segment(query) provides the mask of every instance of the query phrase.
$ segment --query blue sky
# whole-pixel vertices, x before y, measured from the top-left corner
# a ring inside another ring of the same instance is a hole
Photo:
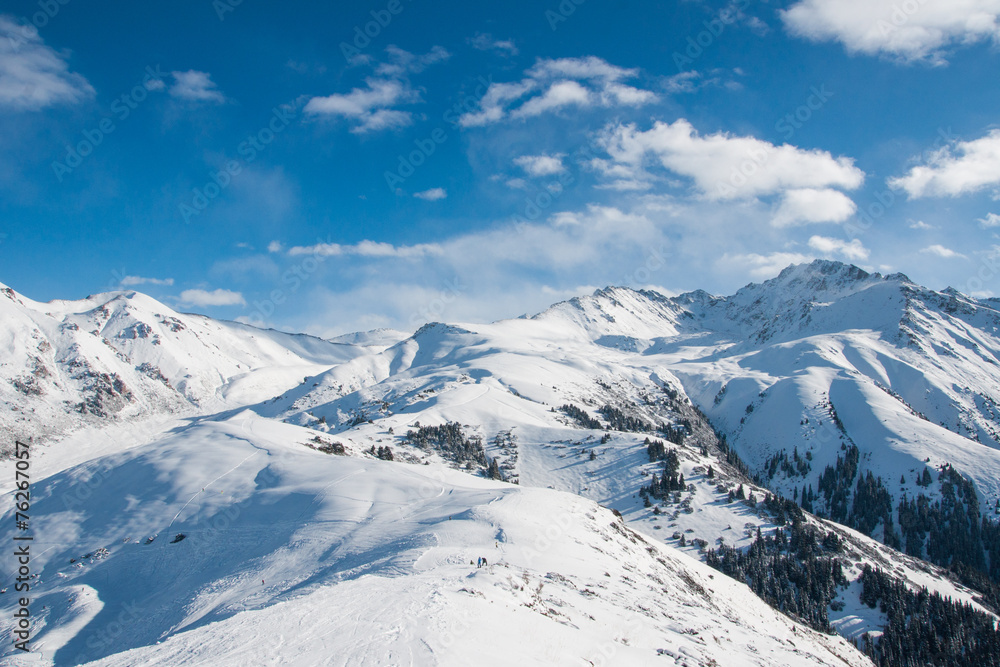
[[[100,12],[78,0],[4,3],[0,15],[0,280],[34,299],[75,298],[110,289],[137,288],[180,310],[325,335],[384,326],[411,329],[429,320],[480,321],[518,315],[612,283],[675,292],[701,287],[720,294],[771,276],[788,264],[825,256],[982,296],[1000,295],[1000,171],[999,0],[791,0],[783,2],[659,2],[582,0],[468,3],[379,0],[374,2],[270,4],[231,0],[135,4]]]

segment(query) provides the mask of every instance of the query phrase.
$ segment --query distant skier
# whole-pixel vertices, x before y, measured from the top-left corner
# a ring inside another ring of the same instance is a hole
[[[477,560],[477,569],[479,569],[482,567],[483,563],[483,558],[481,557],[480,556]]]
[[[482,558],[482,565],[483,567],[487,567],[488,563],[486,558]]]

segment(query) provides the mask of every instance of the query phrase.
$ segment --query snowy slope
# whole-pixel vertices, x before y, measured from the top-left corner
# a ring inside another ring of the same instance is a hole
[[[417,466],[315,452],[304,445],[314,433],[242,413],[222,422],[203,421],[154,442],[71,468],[35,484],[35,568],[42,575],[32,585],[35,645],[48,664],[154,665],[575,664],[866,665],[868,661],[841,638],[815,633],[770,609],[742,586],[687,557],[634,533],[609,511],[573,495],[481,480],[439,465]],[[11,654],[7,643],[5,664],[40,664]],[[469,563],[482,555],[491,563],[483,570]],[[0,623],[9,626],[12,609],[3,608]]]
[[[7,449],[14,438],[48,437],[88,424],[103,424],[109,419],[132,420],[145,415],[168,413],[203,413],[259,401],[333,365],[380,348],[374,340],[365,345],[330,342],[304,335],[292,335],[175,311],[145,295],[133,291],[99,294],[80,301],[35,302],[0,284],[0,407],[1,447]]]

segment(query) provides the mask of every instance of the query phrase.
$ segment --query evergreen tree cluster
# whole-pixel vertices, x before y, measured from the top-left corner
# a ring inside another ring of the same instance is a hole
[[[835,466],[827,466],[820,477],[817,490],[825,496],[829,518],[839,523],[847,523],[848,513],[848,502],[853,484],[858,471],[860,453],[857,447],[852,444],[846,451],[844,457],[838,456]]]
[[[837,555],[842,548],[835,533],[824,533],[800,520],[794,520],[789,529],[778,528],[772,536],[761,536],[760,531],[750,548],[745,551],[724,545],[706,552],[707,564],[733,578],[746,583],[756,594],[773,607],[817,630],[830,632],[828,609],[838,592],[838,588],[848,584]],[[775,499],[769,495],[764,502],[775,503]]]
[[[373,445],[369,451],[370,454],[382,460],[393,461],[394,457],[393,453],[390,447],[386,446],[380,446],[377,448]]]
[[[456,422],[450,422],[440,426],[419,426],[417,430],[408,430],[405,440],[412,445],[428,451],[436,451],[445,458],[459,464],[463,464],[467,467],[476,467],[487,468],[488,463],[481,437],[475,436],[468,438],[463,434],[461,425]]]
[[[655,430],[654,426],[641,418],[629,416],[622,411],[609,404],[608,404],[599,409],[601,413],[609,423],[609,428],[617,431],[628,432],[650,432]]]
[[[920,667],[926,665],[946,667],[975,665],[981,667],[1000,666],[1000,631],[996,627],[993,617],[975,609],[967,603],[957,603],[925,589],[915,592],[906,585],[878,569],[865,564],[861,578],[862,588],[861,601],[873,609],[877,605],[888,618],[888,623],[880,639],[874,640],[867,634],[863,636],[860,648],[878,665],[888,667]]]
[[[779,469],[789,478],[799,476],[806,477],[811,470],[811,465],[806,457],[801,457],[796,446],[793,451],[793,458],[790,460],[786,451],[782,451],[769,458],[765,465],[768,480],[772,479]]]
[[[859,478],[857,483],[851,512],[847,521],[848,525],[867,535],[871,535],[881,521],[884,528],[884,536],[883,540],[886,544],[895,548],[899,547],[899,540],[894,531],[892,516],[893,509],[891,496],[882,481],[881,477],[875,477],[869,470],[865,476]]]
[[[680,461],[677,452],[672,448],[663,449],[663,443],[659,441],[653,441],[646,446],[652,462],[659,458],[663,460],[664,466],[661,478],[653,473],[650,485],[640,487],[640,495],[645,496],[649,495],[657,499],[665,498],[672,491],[682,491],[686,489],[683,473],[679,473]],[[655,453],[658,458],[653,458]],[[658,447],[655,443],[659,443]]]
[[[572,404],[565,404],[558,409],[577,422],[582,428],[598,430],[604,428],[599,420],[590,417],[588,413],[579,407]]]

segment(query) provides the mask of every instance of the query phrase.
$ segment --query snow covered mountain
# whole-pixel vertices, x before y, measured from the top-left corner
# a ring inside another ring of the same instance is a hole
[[[260,400],[300,382],[303,377],[379,348],[379,343],[331,342],[304,335],[292,335],[175,311],[145,295],[133,291],[99,294],[80,301],[35,302],[0,284],[0,405],[1,448],[8,452],[14,439],[42,438],[66,432],[87,424],[105,424],[108,419],[129,420],[162,413],[201,414]]]
[[[365,664],[468,664],[472,652],[516,636],[521,655],[476,655],[475,663],[642,664],[667,657],[683,664],[868,664],[853,646],[805,627],[830,628],[860,644],[881,635],[902,599],[876,610],[867,565],[876,566],[914,590],[926,587],[996,622],[1000,602],[1000,407],[1000,313],[993,302],[919,287],[900,273],[885,277],[835,262],[816,261],[721,298],[699,291],[673,297],[614,287],[556,305],[535,316],[486,324],[428,324],[412,335],[382,330],[326,341],[180,314],[134,291],[40,305],[6,289],[0,325],[2,424],[43,443],[37,456],[39,531],[50,535],[39,586],[47,601],[35,637],[56,665],[80,656],[107,664],[257,664],[301,655],[301,664]],[[783,569],[782,590],[768,590],[759,568],[788,560],[832,565],[829,584],[807,590]],[[134,598],[142,598],[140,629],[126,637],[107,632]],[[776,615],[746,589],[697,561],[727,570],[801,623]],[[248,637],[275,633],[274,646],[243,649]],[[495,564],[488,574],[466,564],[482,554]],[[537,562],[525,545],[550,544]],[[736,562],[734,547],[759,560]],[[727,615],[725,609],[752,609],[749,617]],[[995,638],[982,629],[977,651]],[[595,502],[621,514],[621,524]],[[482,616],[488,629],[466,622]]]

